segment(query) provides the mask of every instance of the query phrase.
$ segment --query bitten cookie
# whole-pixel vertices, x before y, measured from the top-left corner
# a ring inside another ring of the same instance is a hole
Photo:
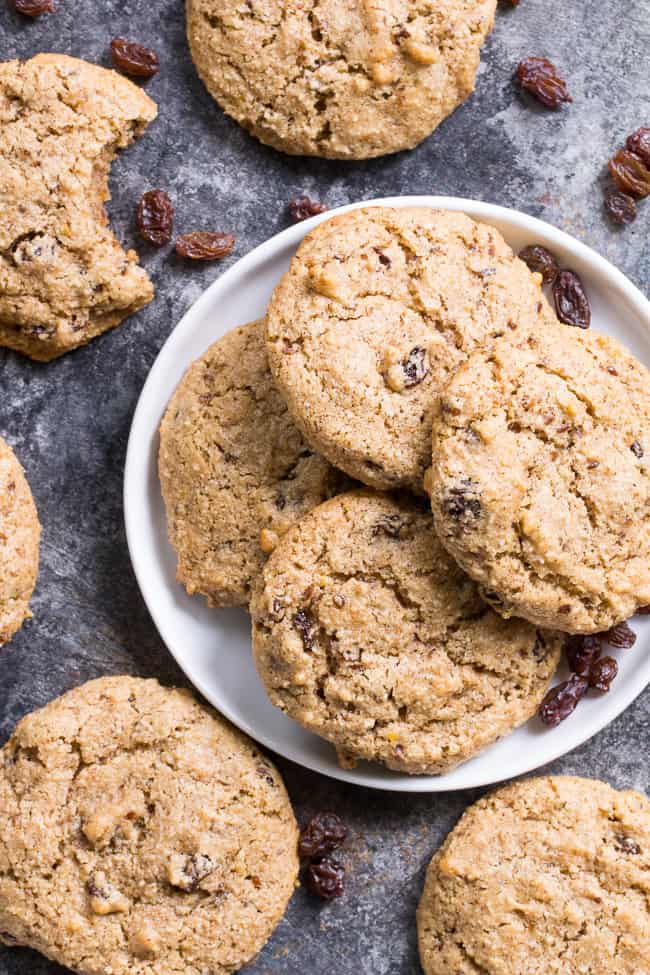
[[[466,760],[534,714],[556,668],[560,653],[560,635],[540,631],[521,620],[505,621],[480,600],[476,585],[453,563],[435,537],[430,513],[412,499],[397,499],[369,492],[344,493],[315,509],[284,536],[264,570],[262,588],[252,601],[254,655],[258,671],[272,702],[305,727],[333,743],[346,763],[353,757],[381,761],[390,768],[415,774],[443,772]]]
[[[650,970],[650,801],[635,791],[618,792],[600,781],[559,776],[532,779],[511,785],[487,796],[469,808],[431,861],[417,915],[420,955],[425,975],[576,975],[642,975]]]
[[[409,0],[309,0],[297,3],[226,0],[187,0],[187,33],[194,63],[209,92],[234,119],[263,142],[288,153],[359,160],[413,147],[429,135],[473,90],[483,42],[493,26],[496,0],[440,0],[435,4],[419,4]]]
[[[461,213],[423,208],[399,209],[373,207],[354,210],[324,222],[305,238],[271,299],[267,319],[267,340],[271,369],[293,417],[309,441],[334,464],[373,488],[407,486],[421,493],[424,470],[430,465],[432,413],[441,388],[473,349],[502,335],[530,329],[540,331],[557,321],[541,291],[541,281],[512,252],[496,229],[476,222]]]
[[[252,584],[280,536],[301,516],[334,493],[343,477],[307,445],[289,417],[286,406],[271,381],[264,342],[262,322],[256,322],[231,331],[211,346],[188,370],[172,398],[162,422],[159,467],[170,539],[178,558],[177,576],[189,593],[202,593],[212,606],[248,606]]]
[[[434,426],[432,470],[427,479],[437,530],[443,544],[473,578],[485,587],[485,596],[503,616],[519,615],[537,624],[574,632],[598,632],[610,628],[650,602],[650,373],[615,340],[598,334],[558,327],[513,343],[504,341],[473,355],[446,388]]]
[[[0,436],[0,646],[7,642],[21,626],[25,619],[30,617],[29,602],[33,592],[38,574],[40,525],[34,501],[22,467],[8,444]]]
[[[84,684],[21,720],[2,752],[0,767],[0,941],[29,946],[77,972],[98,975],[206,975],[227,975],[247,963],[263,946],[283,914],[297,878],[297,828],[280,775],[249,741],[185,691],[161,687],[157,681],[123,677],[103,678]]]
[[[153,288],[134,251],[124,252],[108,227],[104,204],[108,197],[108,169],[118,149],[129,145],[156,116],[156,104],[135,85],[115,72],[61,54],[40,54],[27,62],[11,61],[0,64],[0,195],[0,344],[45,362],[81,345],[120,322],[153,298]]]

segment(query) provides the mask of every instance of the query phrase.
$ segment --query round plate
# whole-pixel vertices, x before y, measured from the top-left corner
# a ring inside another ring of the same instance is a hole
[[[138,584],[160,635],[182,669],[207,700],[246,733],[275,752],[313,770],[367,787],[409,792],[430,792],[483,786],[533,770],[583,743],[624,710],[650,681],[650,617],[634,620],[638,637],[634,650],[618,653],[620,672],[608,695],[589,695],[570,718],[554,730],[545,730],[536,718],[451,772],[437,776],[412,776],[391,772],[378,765],[360,763],[353,771],[339,768],[333,747],[300,727],[268,702],[256,672],[251,655],[249,617],[241,610],[209,610],[201,597],[189,597],[175,579],[175,556],[167,540],[165,515],[157,475],[158,427],[168,401],[188,365],[228,330],[263,316],[272,291],[287,268],[299,242],[316,224],[354,206],[332,211],[289,228],[255,249],[215,281],[189,310],[167,340],[149,374],[134,415],[125,468],[125,514],[128,545]],[[463,211],[475,219],[495,226],[517,253],[525,244],[540,243],[549,247],[564,265],[580,273],[591,301],[594,328],[618,337],[646,366],[650,366],[650,303],[617,269],[580,242],[545,223],[521,213],[486,203],[446,197],[403,197],[372,201],[372,205],[427,206]]]

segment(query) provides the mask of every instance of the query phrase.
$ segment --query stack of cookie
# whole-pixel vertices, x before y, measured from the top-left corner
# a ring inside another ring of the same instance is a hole
[[[609,628],[650,602],[650,474],[643,456],[650,441],[650,375],[614,340],[561,325],[543,295],[541,278],[518,260],[497,231],[452,211],[370,207],[328,219],[306,236],[270,302],[266,319],[230,332],[191,367],[172,398],[161,428],[160,472],[171,540],[178,554],[178,577],[190,593],[202,593],[212,606],[251,606],[255,663],[272,702],[305,727],[332,742],[344,764],[363,757],[409,773],[438,773],[457,765],[535,714],[560,659],[563,633],[593,633]]]

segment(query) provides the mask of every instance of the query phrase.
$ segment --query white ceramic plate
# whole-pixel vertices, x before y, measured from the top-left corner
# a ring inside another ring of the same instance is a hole
[[[569,751],[599,731],[628,706],[650,681],[650,618],[635,620],[638,639],[632,651],[618,652],[620,671],[609,695],[584,698],[576,712],[555,730],[545,730],[535,719],[453,771],[436,777],[411,777],[362,762],[355,770],[340,769],[331,745],[304,730],[269,704],[252,662],[248,616],[241,610],[209,610],[199,596],[190,598],[175,580],[175,556],[167,540],[164,510],[157,475],[158,427],[168,401],[188,365],[229,329],[263,316],[271,293],[304,235],[317,223],[332,216],[331,211],[283,231],[247,255],[215,281],[185,315],[163,347],[147,379],[133,419],[125,471],[125,520],[131,559],[145,601],[164,642],[191,681],[216,708],[261,744],[304,766],[342,780],[374,788],[410,792],[431,792],[482,786],[535,769]],[[402,197],[371,202],[394,206],[432,206],[461,211],[498,228],[516,252],[528,243],[542,243],[556,253],[562,264],[577,271],[583,279],[591,301],[594,328],[617,336],[646,366],[650,366],[650,303],[618,270],[579,241],[526,214],[480,202],[444,197]]]

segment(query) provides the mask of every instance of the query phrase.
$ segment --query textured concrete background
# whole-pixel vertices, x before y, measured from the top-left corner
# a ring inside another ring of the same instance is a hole
[[[517,9],[502,9],[484,54],[476,94],[415,151],[366,163],[350,164],[284,157],[257,144],[219,111],[196,77],[185,45],[182,0],[58,0],[58,12],[31,23],[6,10],[0,0],[0,56],[3,60],[53,49],[107,65],[107,47],[112,36],[125,35],[157,48],[163,68],[146,88],[160,106],[160,120],[114,165],[110,213],[120,240],[133,244],[133,209],[144,188],[167,187],[176,201],[178,232],[199,228],[233,230],[238,241],[235,253],[220,265],[187,268],[168,254],[138,247],[158,289],[156,301],[122,327],[52,365],[41,366],[0,350],[0,432],[16,449],[27,470],[44,526],[41,573],[33,605],[35,615],[0,658],[0,735],[3,741],[21,715],[80,682],[105,673],[131,672],[177,682],[183,680],[148,617],[131,572],[123,530],[121,494],[123,464],[131,416],[146,374],[169,332],[206,286],[236,259],[286,225],[286,200],[303,190],[332,206],[388,194],[443,193],[478,198],[519,208],[570,231],[608,257],[647,292],[650,287],[650,201],[641,206],[638,222],[621,232],[611,228],[602,212],[604,165],[612,151],[636,125],[649,122],[650,1],[523,0]],[[348,893],[337,903],[321,908],[299,890],[275,936],[249,972],[253,975],[331,975],[409,975],[419,972],[413,915],[428,857],[475,794],[403,797],[346,787],[280,761],[300,818],[321,807],[336,809],[350,825],[351,839],[343,857],[349,868]],[[551,767],[553,771],[601,776],[616,785],[649,790],[650,694],[646,693],[607,730]],[[546,54],[566,71],[574,104],[557,113],[542,111],[516,93],[510,79],[520,57]],[[0,975],[51,975],[62,970],[26,950],[0,950]]]

